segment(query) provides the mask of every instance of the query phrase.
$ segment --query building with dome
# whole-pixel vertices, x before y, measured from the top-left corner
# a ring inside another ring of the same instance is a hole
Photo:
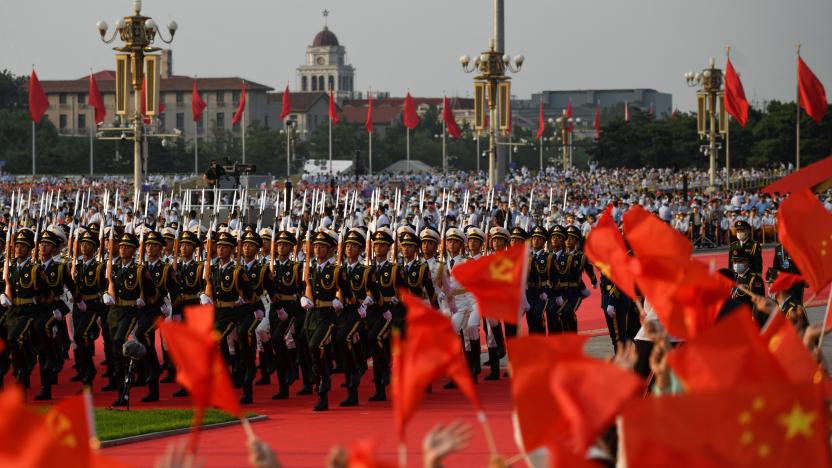
[[[332,91],[339,102],[345,99],[350,99],[354,97],[355,82],[355,68],[346,62],[346,48],[340,44],[338,38],[328,27],[326,21],[329,13],[325,9],[324,14],[325,23],[322,30],[316,34],[311,44],[307,48],[305,64],[298,67],[297,72],[301,92],[327,92]]]

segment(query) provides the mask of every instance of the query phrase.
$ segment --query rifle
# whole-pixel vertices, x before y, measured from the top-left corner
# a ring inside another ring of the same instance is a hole
[[[503,225],[503,228],[507,229],[508,227],[508,222],[512,212],[511,208],[512,204],[513,186],[509,186],[508,206],[506,214]]]
[[[98,260],[99,262],[103,261],[104,243],[105,222],[106,210],[109,200],[109,191],[105,190],[104,198],[102,206],[103,210],[100,214],[99,244],[101,247],[98,254]],[[107,260],[112,261],[112,256]]]
[[[305,284],[305,296],[314,301],[310,273],[310,265],[312,254],[312,250],[311,229],[306,229],[305,246],[306,254],[304,260],[303,273],[303,277]]]
[[[533,220],[534,214],[534,187],[532,187],[529,197],[529,216],[527,217],[524,229],[527,231],[529,230],[531,221]]]
[[[148,229],[146,222],[147,217],[148,213],[149,197],[149,193],[147,193],[145,201],[144,216],[145,224],[143,224],[143,228],[140,236],[138,252],[138,264],[143,265],[145,261],[144,245],[145,235]]]
[[[280,192],[277,193],[277,198],[275,202],[275,214],[273,222],[272,231],[272,237],[270,243],[270,254],[269,269],[272,276],[274,276],[275,270],[274,266],[275,262],[275,242],[277,235],[277,218],[280,208]],[[262,216],[262,209],[261,214]]]
[[[108,293],[114,300],[116,297],[116,291],[115,284],[112,277],[113,263],[115,253],[114,230],[114,226],[111,226],[108,244],[108,255],[105,273],[108,281]],[[103,231],[103,220],[102,222],[102,233]]]
[[[10,258],[13,253],[12,247],[13,241],[12,232],[14,231],[16,222],[16,216],[14,210],[14,195],[13,193],[11,203],[11,209],[10,213],[12,218],[8,231],[6,232],[5,245],[5,252],[3,270],[3,277],[5,285],[4,293],[10,301],[13,297],[13,289],[10,276]],[[20,202],[18,199],[18,205]]]

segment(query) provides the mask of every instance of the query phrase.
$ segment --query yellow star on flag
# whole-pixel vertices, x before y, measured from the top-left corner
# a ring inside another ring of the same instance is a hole
[[[810,439],[812,435],[812,425],[817,416],[814,412],[804,412],[799,403],[796,402],[789,413],[781,414],[778,419],[780,424],[786,427],[786,439],[791,439],[800,434]]]

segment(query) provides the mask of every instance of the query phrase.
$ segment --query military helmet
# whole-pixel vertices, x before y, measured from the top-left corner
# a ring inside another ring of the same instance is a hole
[[[511,230],[510,237],[512,240],[516,239],[524,241],[528,239],[529,235],[521,226],[516,226]]]
[[[549,235],[550,237],[554,237],[558,236],[565,239],[567,236],[567,229],[560,225],[555,225],[550,229],[550,233]]]
[[[188,243],[197,246],[201,243],[196,233],[189,231],[183,231],[180,235],[179,239],[181,243]]]
[[[575,238],[579,240],[582,238],[582,234],[580,229],[573,225],[571,225],[566,228],[566,231],[567,237],[571,237]]]
[[[737,220],[734,224],[734,228],[737,230],[744,230],[751,231],[751,227],[749,223],[747,221],[743,220]]]
[[[494,239],[501,238],[508,241],[510,237],[510,234],[508,230],[500,226],[493,226],[489,231],[489,238]]]
[[[422,242],[427,241],[432,241],[438,243],[440,240],[440,236],[438,232],[433,229],[428,227],[423,229],[420,234],[420,238]]]
[[[366,239],[365,234],[362,229],[356,228],[352,228],[347,234],[345,240],[345,244],[355,244],[361,246],[366,246]]]

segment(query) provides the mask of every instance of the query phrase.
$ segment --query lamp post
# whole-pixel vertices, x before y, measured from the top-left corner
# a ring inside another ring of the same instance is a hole
[[[697,92],[697,129],[701,139],[707,135],[708,141],[707,152],[709,159],[709,184],[708,191],[713,193],[716,189],[717,141],[717,132],[724,135],[727,130],[727,121],[724,106],[722,86],[723,78],[723,73],[721,69],[716,68],[714,58],[710,57],[709,66],[702,71],[695,73],[691,71],[684,74],[684,79],[689,87],[702,87]],[[719,112],[719,128],[717,131],[717,112]],[[706,116],[708,121],[706,126]]]
[[[287,173],[287,180],[290,176],[291,170],[291,161],[293,160],[296,153],[296,146],[299,132],[297,129],[297,121],[292,119],[287,119],[285,128],[280,130],[280,133],[285,134],[287,139],[286,142],[286,155],[287,161],[286,165]]]
[[[576,124],[581,122],[581,118],[566,117],[566,112],[564,109],[564,115],[556,119],[548,118],[550,124],[554,124],[556,123],[561,132],[562,154],[562,169],[565,171],[569,169],[572,165],[572,143],[571,139],[572,135],[572,130]]]
[[[103,42],[110,45],[117,36],[124,42],[124,46],[113,48],[118,52],[116,66],[116,115],[128,116],[128,96],[131,85],[134,96],[132,115],[129,119],[131,125],[118,128],[103,128],[99,133],[99,139],[111,139],[132,140],[134,145],[134,162],[133,175],[134,189],[137,193],[141,189],[142,179],[142,140],[147,137],[141,112],[141,92],[146,73],[152,79],[158,76],[158,53],[162,49],[152,46],[157,36],[166,44],[171,43],[178,28],[176,21],[170,21],[167,26],[170,39],[165,39],[153,19],[141,14],[142,0],[132,0],[133,14],[116,21],[114,33],[107,39],[108,24],[104,21],[98,21],[96,26]],[[147,114],[151,116],[157,113],[155,96],[158,91],[155,83],[147,86],[146,101],[154,105],[147,107]],[[162,137],[178,137],[182,129],[178,129],[173,135],[154,134],[149,136]],[[114,136],[105,136],[112,131]]]

